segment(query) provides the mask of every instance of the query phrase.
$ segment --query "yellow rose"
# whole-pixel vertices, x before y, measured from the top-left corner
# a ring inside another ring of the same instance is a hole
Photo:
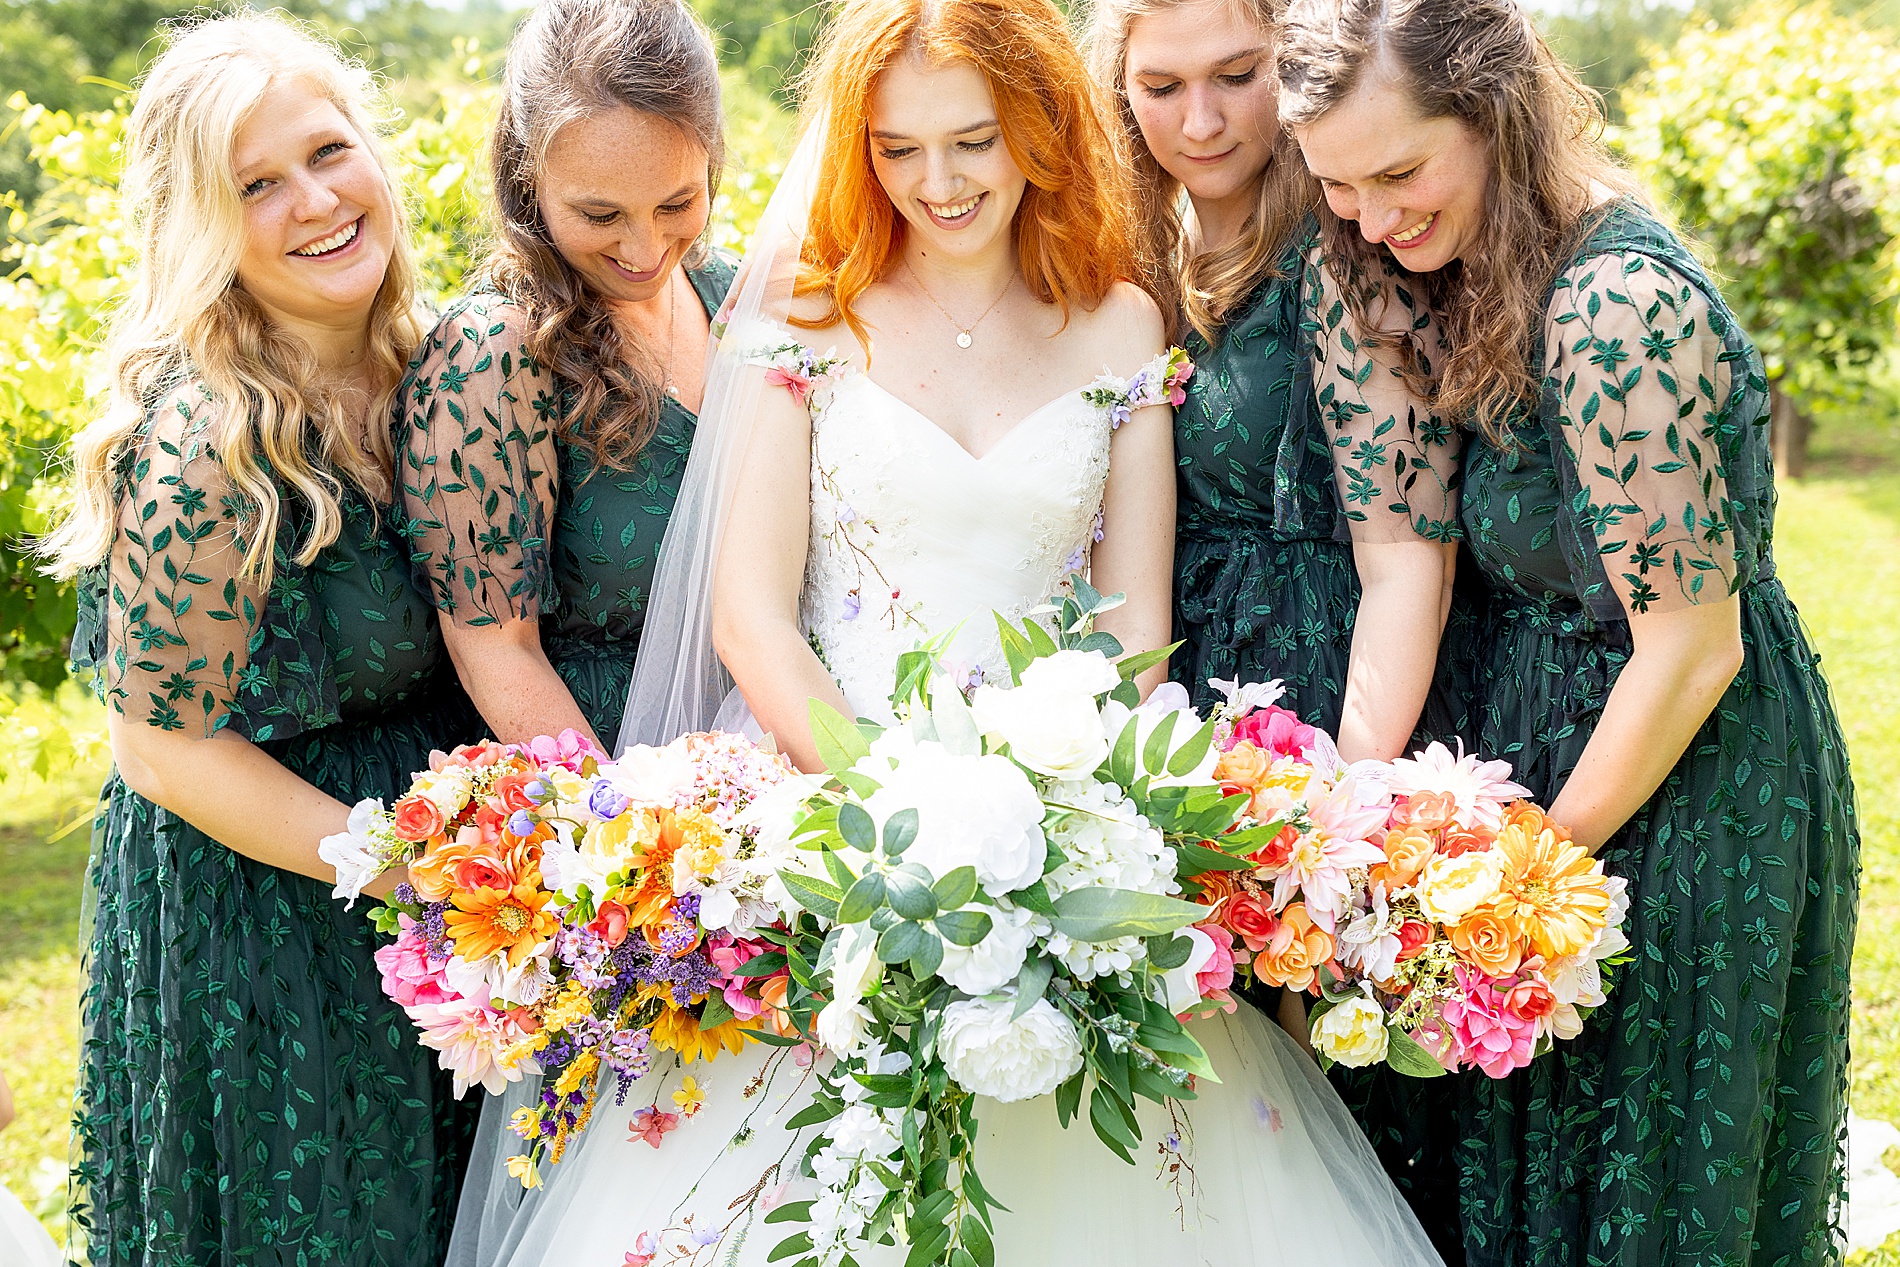
[[[1326,1011],[1312,1026],[1311,1037],[1315,1049],[1330,1060],[1351,1067],[1360,1067],[1377,1063],[1385,1059],[1389,1042],[1384,1013],[1377,1004],[1364,997],[1354,997]]]
[[[1497,897],[1504,860],[1494,851],[1464,853],[1454,857],[1436,855],[1428,862],[1417,883],[1416,892],[1421,911],[1427,919],[1448,926],[1457,925],[1468,913]]]

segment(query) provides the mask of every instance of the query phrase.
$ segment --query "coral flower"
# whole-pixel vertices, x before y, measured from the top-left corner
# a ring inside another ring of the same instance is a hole
[[[1271,766],[1271,758],[1259,747],[1249,742],[1240,742],[1220,756],[1212,775],[1213,779],[1222,785],[1224,792],[1231,794],[1237,792],[1254,793],[1267,775]]]
[[[1430,830],[1415,823],[1387,830],[1383,842],[1385,860],[1371,868],[1369,877],[1372,882],[1384,884],[1389,893],[1394,893],[1414,882],[1436,851],[1436,843]]]
[[[1500,916],[1492,906],[1478,907],[1449,929],[1449,940],[1465,959],[1493,977],[1506,977],[1517,971],[1522,961],[1522,940],[1515,921]]]
[[[424,902],[448,901],[456,891],[480,888],[511,889],[532,871],[537,871],[541,848],[538,840],[486,841],[478,833],[465,829],[453,839],[439,839],[410,865],[410,882]]]
[[[1575,955],[1590,946],[1607,923],[1610,901],[1601,867],[1582,847],[1561,839],[1551,830],[1532,832],[1518,821],[1501,832],[1494,848],[1506,861],[1495,905],[1500,917],[1514,922],[1520,933],[1547,961]]]
[[[492,956],[503,956],[510,967],[518,967],[535,949],[554,935],[560,924],[555,914],[545,909],[553,895],[540,887],[538,872],[506,890],[482,888],[452,896],[453,910],[446,913],[445,922],[457,956],[466,962],[477,963]]]
[[[652,1106],[637,1110],[629,1124],[631,1135],[629,1141],[643,1140],[656,1150],[660,1147],[665,1134],[678,1128],[680,1121],[679,1114],[662,1112]]]
[[[652,1026],[652,1043],[661,1049],[678,1051],[683,1064],[698,1060],[713,1061],[723,1050],[738,1054],[745,1046],[745,1027],[736,1019],[707,1030],[701,1028],[696,1017],[685,1009],[668,1006]]]
[[[422,796],[410,795],[398,800],[393,808],[394,819],[393,830],[398,838],[407,842],[418,843],[428,841],[444,832],[446,825],[442,812],[433,802]]]
[[[1268,900],[1263,893],[1242,892],[1233,898],[1220,921],[1240,936],[1249,952],[1258,953],[1275,937],[1280,925],[1270,909]]]
[[[1393,826],[1411,826],[1428,833],[1442,830],[1452,822],[1456,807],[1455,797],[1448,793],[1425,791],[1409,796],[1395,805],[1393,813]]]
[[[1305,992],[1314,985],[1318,968],[1332,959],[1335,949],[1334,937],[1314,924],[1303,903],[1294,903],[1285,910],[1272,940],[1254,960],[1255,972],[1270,984]]]

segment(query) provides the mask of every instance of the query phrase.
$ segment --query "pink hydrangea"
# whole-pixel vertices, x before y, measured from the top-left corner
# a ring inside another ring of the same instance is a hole
[[[1454,969],[1460,993],[1445,1003],[1441,1015],[1451,1034],[1461,1060],[1478,1065],[1488,1075],[1498,1079],[1529,1064],[1535,1045],[1536,1021],[1511,1006],[1513,995],[1507,983],[1502,983],[1469,966],[1461,964]]]
[[[1277,757],[1301,757],[1315,743],[1318,732],[1314,726],[1303,723],[1295,713],[1273,704],[1252,712],[1235,723],[1232,737],[1236,741],[1248,741]]]
[[[388,997],[404,1007],[449,1003],[461,996],[447,986],[445,973],[446,959],[432,965],[428,955],[426,944],[418,932],[416,923],[408,915],[399,915],[399,936],[394,943],[378,949],[372,957],[381,973],[383,991]]]

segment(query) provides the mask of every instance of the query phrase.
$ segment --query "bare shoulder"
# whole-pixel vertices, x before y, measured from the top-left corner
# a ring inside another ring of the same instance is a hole
[[[1090,347],[1092,361],[1110,367],[1117,373],[1130,373],[1165,349],[1165,323],[1156,301],[1137,285],[1126,281],[1116,283],[1092,311],[1076,314]]]

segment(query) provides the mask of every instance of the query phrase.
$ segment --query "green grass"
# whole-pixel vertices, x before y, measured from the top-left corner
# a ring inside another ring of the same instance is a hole
[[[1858,786],[1864,838],[1861,919],[1854,969],[1854,1106],[1862,1115],[1900,1122],[1900,939],[1891,931],[1900,925],[1900,710],[1892,703],[1900,693],[1900,426],[1844,423],[1823,428],[1810,478],[1783,486],[1776,547],[1780,573],[1812,631],[1843,719]],[[28,778],[1,789],[12,811],[0,810],[0,874],[7,878],[4,918],[0,918],[0,1065],[14,1085],[20,1120],[0,1136],[0,1179],[31,1205],[43,1159],[66,1157],[66,1117],[76,1053],[78,907],[87,847],[84,828],[49,842],[52,825],[70,819],[73,793],[97,782],[96,747],[84,745],[64,761],[70,771],[50,784]],[[1900,1236],[1886,1247],[1858,1257],[1854,1267],[1900,1267]],[[81,727],[93,719],[69,700],[62,709]],[[0,740],[0,768],[12,767],[7,750],[23,742]],[[15,730],[32,718],[15,718]]]

